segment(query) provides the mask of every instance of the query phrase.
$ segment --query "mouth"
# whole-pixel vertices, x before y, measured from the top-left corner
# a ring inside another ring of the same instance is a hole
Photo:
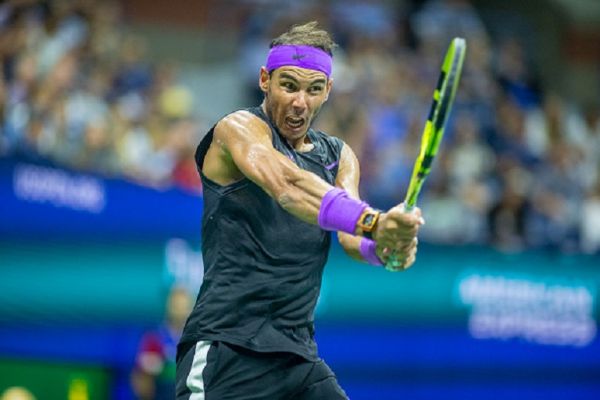
[[[285,121],[286,126],[295,131],[300,130],[305,124],[305,119],[300,117],[287,117],[286,116]]]

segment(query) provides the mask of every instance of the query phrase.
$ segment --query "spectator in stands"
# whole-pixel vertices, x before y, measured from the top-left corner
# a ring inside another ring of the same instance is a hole
[[[240,43],[241,91],[256,87],[252,76],[248,85],[244,75],[262,56],[254,51],[292,21],[309,20],[317,11],[322,25],[332,27],[341,43],[333,76],[337,83],[336,100],[325,106],[316,126],[344,138],[355,149],[363,167],[362,191],[373,204],[385,208],[402,200],[428,110],[442,55],[451,36],[464,36],[468,41],[468,52],[455,107],[448,124],[441,153],[420,201],[441,205],[450,203],[473,222],[454,240],[469,243],[487,238],[493,243],[541,246],[558,245],[568,238],[569,248],[592,248],[588,223],[575,211],[593,205],[600,178],[600,115],[597,102],[581,111],[565,97],[540,87],[526,40],[515,34],[492,38],[469,0],[434,0],[419,2],[334,1],[323,3],[310,2],[266,9],[252,0],[241,5],[247,24],[239,28],[245,39]],[[201,191],[191,155],[203,122],[195,118],[194,92],[179,83],[179,70],[172,64],[150,62],[145,55],[146,44],[142,38],[122,31],[123,19],[119,1],[87,2],[22,0],[0,4],[0,155],[17,154],[48,159],[68,167],[124,177],[152,187],[174,185],[197,193]],[[508,176],[541,174],[532,190],[521,191],[521,182]],[[447,168],[451,185],[436,183],[438,168]],[[509,214],[516,224],[500,225]],[[428,225],[423,231],[424,237],[435,228]],[[566,219],[558,222],[557,211]]]
[[[498,160],[496,172],[497,181],[495,190],[497,194],[488,212],[488,219],[490,238],[491,243],[500,249],[508,251],[518,251],[524,249],[527,243],[525,222],[529,205],[528,199],[531,182],[531,176],[518,159],[507,156],[503,156]]]
[[[186,319],[191,311],[192,301],[190,293],[185,288],[173,287],[169,293],[166,304],[165,321],[156,329],[144,335],[140,344],[135,366],[131,376],[132,389],[139,400],[164,400],[173,399],[175,395],[175,369],[176,347],[181,335]]]
[[[112,1],[99,3],[62,1],[52,2],[12,2],[1,9],[0,29],[3,33],[0,40],[1,69],[4,73],[0,90],[1,131],[0,154],[20,154],[29,157],[42,157],[69,167],[111,175],[123,175],[150,186],[164,186],[183,182],[189,186],[199,182],[189,182],[185,158],[190,154],[179,149],[168,149],[170,143],[190,143],[198,140],[184,130],[177,131],[185,136],[181,139],[170,138],[169,126],[176,124],[176,119],[193,120],[191,93],[172,76],[165,82],[160,74],[162,69],[153,67],[144,56],[145,43],[141,38],[125,34],[115,27],[120,17],[118,3]]]

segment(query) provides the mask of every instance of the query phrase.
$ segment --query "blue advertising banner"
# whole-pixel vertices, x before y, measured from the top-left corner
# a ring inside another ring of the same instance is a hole
[[[0,158],[0,237],[11,238],[34,238],[59,237],[80,239],[85,238],[105,238],[111,240],[141,240],[183,237],[199,241],[202,206],[202,197],[175,188],[157,189],[146,187],[120,179],[110,179],[87,173],[75,172],[46,163],[9,158]]]

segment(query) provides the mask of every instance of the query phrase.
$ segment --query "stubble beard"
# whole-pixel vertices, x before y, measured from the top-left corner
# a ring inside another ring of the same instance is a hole
[[[270,87],[269,90],[265,93],[265,97],[264,101],[265,105],[265,109],[267,116],[271,122],[281,134],[282,129],[278,125],[273,113],[273,108],[271,105],[271,99],[270,101],[271,96],[269,96],[270,92]],[[306,126],[306,130],[303,135],[307,134],[313,122],[319,113],[321,109],[323,104],[319,105],[312,114],[312,115],[308,117]]]

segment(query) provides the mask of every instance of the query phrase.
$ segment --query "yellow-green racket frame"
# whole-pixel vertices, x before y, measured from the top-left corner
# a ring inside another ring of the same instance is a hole
[[[454,38],[447,51],[441,68],[441,72],[433,96],[433,100],[422,136],[420,152],[415,162],[404,204],[406,210],[411,211],[415,206],[423,184],[431,169],[432,162],[438,151],[449,115],[454,101],[461,74],[466,51],[466,41],[462,38]],[[400,270],[400,263],[396,256],[392,254],[387,261],[386,268],[393,271]]]

